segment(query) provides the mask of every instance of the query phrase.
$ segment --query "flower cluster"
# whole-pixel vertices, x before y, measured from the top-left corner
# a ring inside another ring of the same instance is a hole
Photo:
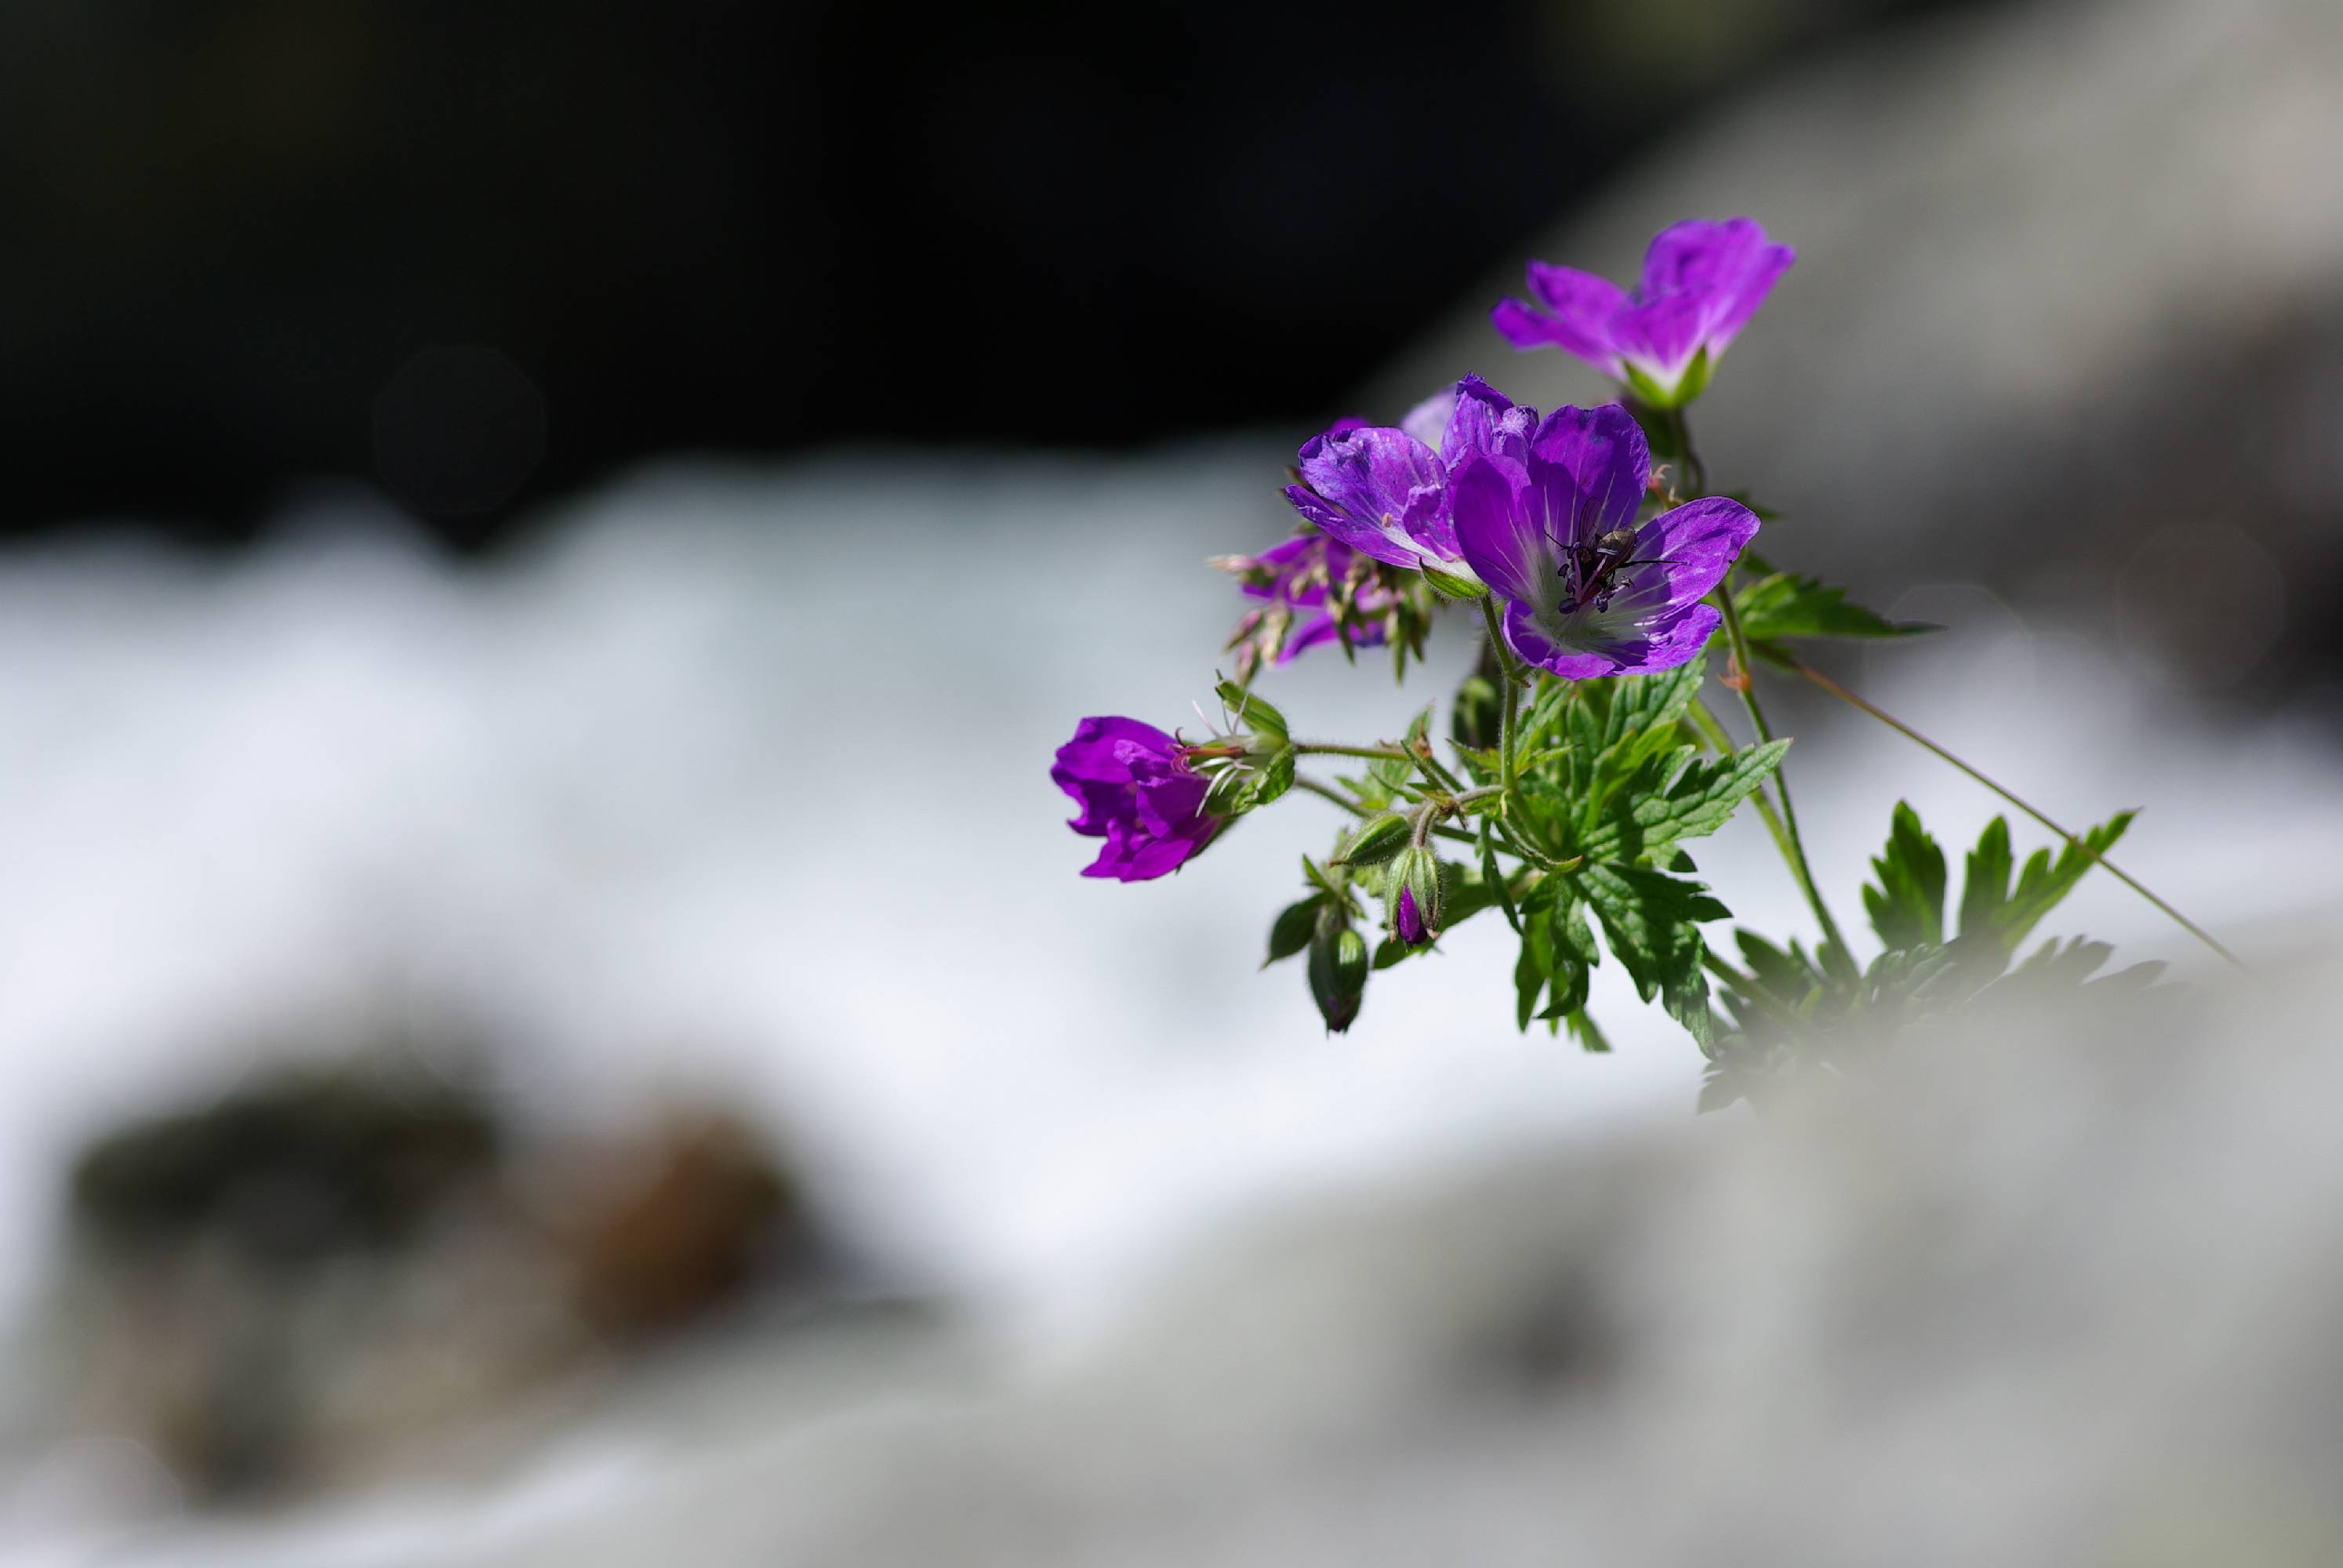
[[[1503,300],[1493,320],[1514,347],[1560,347],[1624,384],[1622,401],[1541,413],[1468,374],[1388,426],[1344,418],[1301,446],[1285,495],[1299,530],[1254,554],[1218,558],[1249,603],[1232,639],[1237,678],[1217,684],[1227,727],[1191,740],[1126,717],[1089,717],[1058,752],[1051,778],[1080,806],[1072,829],[1104,842],[1083,875],[1140,882],[1180,869],[1247,813],[1300,791],[1347,813],[1330,852],[1303,861],[1304,893],[1272,923],[1270,960],[1307,954],[1309,989],[1330,1030],[1352,1025],[1372,974],[1437,948],[1446,931],[1493,908],[1520,939],[1514,1015],[1606,1048],[1587,1007],[1591,970],[1607,955],[1695,1037],[1712,1061],[1711,1103],[1749,1093],[1786,1059],[1832,1063],[1831,1022],[1936,1011],[2025,975],[2078,980],[2098,961],[2078,948],[2009,973],[2016,941],[2115,839],[2127,816],[2028,861],[2013,890],[2006,828],[1974,854],[1956,937],[1945,935],[1942,857],[1906,812],[1863,900],[1885,951],[1861,967],[1815,883],[1780,769],[1789,741],[1773,735],[1754,687],[1754,654],[1863,704],[1796,658],[1796,638],[1911,634],[1815,579],[1775,571],[1749,556],[1759,515],[1738,498],[1708,493],[1685,412],[1794,258],[1751,218],[1678,223],[1654,237],[1633,291],[1573,268],[1532,263],[1532,302]],[[1386,648],[1403,678],[1443,607],[1470,607],[1482,622],[1479,658],[1453,700],[1443,756],[1426,708],[1397,739],[1357,745],[1301,739],[1253,682],[1319,647]],[[1742,969],[1707,948],[1700,927],[1729,913],[1696,879],[1685,841],[1715,831],[1754,799],[1822,933],[1814,950],[1740,933]],[[1737,741],[1706,702],[1705,676],[1717,654],[1752,734]],[[1315,758],[1354,770],[1327,778],[1301,770]]]

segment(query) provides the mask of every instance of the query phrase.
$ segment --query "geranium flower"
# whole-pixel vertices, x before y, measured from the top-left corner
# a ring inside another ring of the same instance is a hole
[[[1479,587],[1460,553],[1448,518],[1447,479],[1449,466],[1473,453],[1522,450],[1535,422],[1535,410],[1521,409],[1477,377],[1467,377],[1445,396],[1450,405],[1443,414],[1437,397],[1412,413],[1405,427],[1336,427],[1303,446],[1297,463],[1302,481],[1284,492],[1296,511],[1332,539],[1387,565],[1426,571],[1469,594]]]
[[[1537,305],[1509,297],[1495,307],[1492,319],[1498,330],[1519,350],[1555,346],[1627,385],[1637,397],[1656,407],[1678,407],[1698,396],[1718,359],[1795,257],[1791,246],[1767,243],[1761,225],[1748,217],[1734,217],[1721,223],[1696,219],[1675,224],[1654,237],[1647,251],[1641,283],[1634,292],[1577,269],[1532,260],[1527,276]]]
[[[1589,411],[1566,406],[1540,423],[1522,459],[1505,453],[1477,454],[1465,458],[1448,477],[1455,538],[1464,557],[1484,582],[1508,600],[1502,621],[1505,641],[1519,658],[1566,678],[1644,673],[1679,666],[1699,654],[1721,617],[1700,600],[1717,585],[1760,525],[1750,509],[1724,497],[1699,498],[1636,526],[1634,520],[1652,474],[1647,441],[1633,415],[1616,403]]]
[[[1224,823],[1202,809],[1210,783],[1189,768],[1181,742],[1150,725],[1124,717],[1092,717],[1081,719],[1072,739],[1058,749],[1050,777],[1081,807],[1081,814],[1068,824],[1078,833],[1107,839],[1096,859],[1081,874],[1129,881],[1151,879],[1172,871],[1204,849]]]

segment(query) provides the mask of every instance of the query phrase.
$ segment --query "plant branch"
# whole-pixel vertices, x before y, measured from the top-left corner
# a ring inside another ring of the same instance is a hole
[[[2216,939],[2077,836],[2025,799],[1935,741],[1784,650],[1769,649],[1769,656],[1827,692],[1880,721],[1966,774],[2069,843],[2240,971],[2251,972],[2247,965]]]
[[[1496,594],[1493,591],[1481,597],[1480,605],[1493,656],[1498,665],[1502,695],[1500,748],[1500,788],[1504,797],[1511,798],[1518,780],[1517,735],[1520,695],[1519,666],[1504,641],[1496,607]]]
[[[1825,942],[1851,959],[1851,951],[1816,884],[1804,846],[1785,769],[1776,768],[1773,784],[1779,801],[1779,825],[1769,819],[1769,827],[1775,827],[1776,842],[1818,922]],[[1713,598],[1721,610],[1735,668],[1725,682],[1738,691],[1759,744],[1768,743],[1775,738],[1755,689],[1750,652],[1732,592],[1733,568],[1729,566]],[[1706,472],[1694,447],[1684,415],[1680,407],[1670,412],[1671,426],[1685,464],[1687,480],[1696,498],[1706,491]],[[1771,809],[1761,805],[1761,813]]]
[[[1376,815],[1375,811],[1338,789],[1311,776],[1296,773],[1294,787],[1331,801],[1354,817],[1364,818]],[[1436,836],[1460,843],[1477,844],[1474,836],[1454,829],[1442,827],[1433,829]]]

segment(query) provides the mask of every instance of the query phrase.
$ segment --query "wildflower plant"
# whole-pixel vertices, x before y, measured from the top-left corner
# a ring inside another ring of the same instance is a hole
[[[1502,924],[1517,943],[1512,1016],[1608,1050],[1588,1006],[1592,972],[1607,957],[1689,1032],[1710,1063],[1704,1109],[1760,1096],[1785,1075],[1843,1070],[1910,1024],[2043,987],[2126,991],[2151,983],[2160,965],[2100,975],[2111,950],[2081,939],[2022,947],[2085,873],[2104,867],[2233,963],[2228,951],[2107,859],[2132,812],[2077,835],[1803,659],[1808,639],[1904,638],[1933,628],[1892,623],[1816,578],[1776,568],[1756,553],[1762,513],[1709,487],[1686,410],[1712,384],[1723,354],[1795,257],[1749,218],[1679,223],[1654,237],[1634,290],[1570,268],[1532,263],[1533,302],[1503,300],[1492,319],[1515,348],[1561,347],[1620,381],[1619,402],[1539,414],[1473,376],[1433,395],[1393,427],[1348,418],[1302,445],[1286,492],[1298,531],[1254,555],[1219,558],[1250,603],[1229,644],[1237,673],[1217,685],[1222,719],[1207,735],[1174,736],[1131,718],[1088,717],[1059,752],[1051,776],[1079,805],[1074,831],[1105,840],[1085,875],[1135,882],[1171,873],[1224,838],[1235,819],[1300,792],[1334,805],[1344,821],[1322,858],[1303,857],[1300,896],[1270,921],[1267,963],[1298,957],[1327,1028],[1341,1032],[1358,1017],[1371,976],[1405,963],[1469,920]],[[1791,740],[1773,733],[1756,683],[1759,672],[1807,680],[1893,728],[2007,799],[2060,841],[2016,866],[2008,822],[1997,817],[1967,856],[1960,902],[1947,912],[1946,857],[1907,806],[1898,806],[1861,900],[1878,950],[1862,960],[1814,879],[1783,766]],[[1478,614],[1482,653],[1440,724],[1428,706],[1394,739],[1356,744],[1301,739],[1256,679],[1316,648],[1385,650],[1402,678],[1440,614]],[[1763,820],[1821,931],[1815,948],[1741,930],[1715,943],[1709,931],[1731,913],[1700,878],[1689,848],[1746,806]],[[1738,742],[1710,705],[1710,672],[1742,707],[1753,739]],[[1351,769],[1323,779],[1303,768],[1314,760]]]

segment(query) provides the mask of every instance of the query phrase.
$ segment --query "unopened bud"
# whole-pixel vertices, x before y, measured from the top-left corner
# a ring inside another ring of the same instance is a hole
[[[1330,1032],[1345,1032],[1360,1010],[1370,968],[1370,955],[1364,939],[1351,927],[1340,910],[1331,903],[1320,911],[1309,950],[1308,971],[1311,990]]]
[[[1366,821],[1353,833],[1350,839],[1332,863],[1342,865],[1370,866],[1383,863],[1408,848],[1413,832],[1406,816],[1389,811]]]
[[[1483,597],[1489,590],[1470,569],[1458,562],[1437,568],[1427,562],[1420,568],[1423,578],[1443,597],[1453,599],[1468,600]]]
[[[1412,845],[1394,863],[1389,874],[1391,932],[1394,939],[1408,946],[1419,946],[1436,940],[1443,930],[1443,905],[1441,864],[1430,849]]]

